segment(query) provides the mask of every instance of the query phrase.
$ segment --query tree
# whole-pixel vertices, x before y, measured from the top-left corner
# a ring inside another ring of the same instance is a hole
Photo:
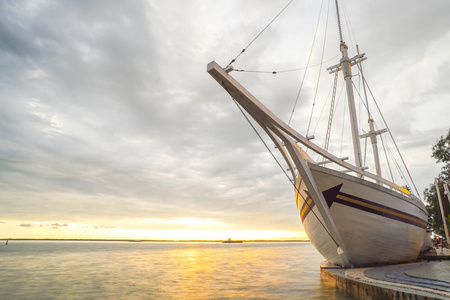
[[[450,228],[450,214],[448,214],[445,218],[447,224],[447,228]],[[444,231],[444,226],[442,225],[439,229],[442,231],[443,229]]]
[[[441,162],[445,163],[444,167],[442,169],[442,177],[443,179],[448,181],[450,177],[450,129],[447,134],[447,136],[441,136],[439,140],[437,142],[432,148],[432,157],[437,159],[437,163]]]
[[[443,163],[445,164],[442,168],[438,178],[445,181],[450,182],[450,129],[446,136],[441,136],[440,138],[432,148],[432,157],[437,159],[437,163]],[[429,214],[429,222],[435,231],[439,231],[440,227],[443,226],[443,222],[437,195],[436,190],[434,182],[429,188],[425,189],[424,194],[425,199],[427,203],[426,208]],[[444,190],[441,184],[439,187],[440,191],[439,191],[442,198],[445,215],[448,215],[450,212],[450,204],[448,200],[447,195],[444,195]]]

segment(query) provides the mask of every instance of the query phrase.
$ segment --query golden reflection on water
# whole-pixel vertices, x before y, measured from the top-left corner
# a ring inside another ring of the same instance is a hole
[[[321,284],[319,265],[323,260],[310,243],[255,243],[233,244],[207,243],[55,243],[35,245],[23,243],[7,249],[12,253],[0,253],[4,256],[0,263],[0,288],[5,299],[34,299],[38,298],[69,299],[200,299],[235,298],[244,299],[347,299],[329,286]]]

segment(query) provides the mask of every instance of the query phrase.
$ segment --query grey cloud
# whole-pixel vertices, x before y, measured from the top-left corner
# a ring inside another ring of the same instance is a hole
[[[91,225],[92,228],[97,229],[110,229],[117,228],[116,226],[104,225]]]
[[[2,69],[0,76],[0,159],[2,163],[0,169],[0,209],[6,216],[28,221],[65,220],[56,229],[68,222],[107,224],[121,218],[178,218],[194,216],[232,223],[239,228],[250,226],[269,229],[271,224],[295,230],[299,224],[291,185],[229,97],[206,72],[206,64],[214,59],[224,66],[260,31],[281,7],[279,2],[262,6],[258,1],[158,2],[86,1],[8,2],[0,3],[0,65]],[[354,14],[356,19],[365,18],[369,25],[367,31],[361,31],[364,40],[372,39],[366,47],[375,51],[368,56],[378,65],[384,58],[386,66],[397,61],[397,54],[374,53],[382,47],[380,40],[388,31],[394,35],[385,39],[413,59],[428,45],[431,31],[434,38],[445,35],[448,18],[444,18],[444,2],[426,8],[409,5],[408,15],[388,10],[390,20],[398,15],[398,21],[379,23],[378,4],[355,5],[365,13]],[[307,22],[314,24],[313,12],[299,19],[293,16],[300,11],[319,11],[317,6],[297,3],[239,58],[236,67],[255,69],[290,68],[288,58],[294,53],[308,53],[312,37],[303,33]],[[303,72],[291,75],[234,74],[253,93],[284,119],[288,119]],[[399,134],[405,147],[420,147],[408,138],[415,131],[411,127],[417,117],[409,117],[423,100],[419,94],[410,109],[401,110],[393,105],[388,112],[389,120],[394,120],[393,131]],[[392,26],[402,22],[409,24],[416,16],[430,14],[434,9],[433,22],[419,21],[424,28],[415,32],[404,26],[396,31]],[[299,106],[312,106],[315,85],[305,84]],[[295,116],[300,129],[307,125],[309,112],[303,113],[298,109]],[[295,67],[305,67],[306,57],[295,54]],[[371,77],[377,86],[387,73],[382,72]],[[445,92],[445,82],[437,80],[435,90]],[[318,68],[308,72],[308,79],[316,80]],[[443,77],[448,72],[445,63],[437,68]],[[431,141],[424,128],[422,135],[424,144]],[[294,45],[280,42],[287,36]]]
[[[45,226],[48,226],[52,228],[53,229],[59,229],[61,227],[67,227],[68,225],[69,224],[53,223],[52,224],[48,224]]]

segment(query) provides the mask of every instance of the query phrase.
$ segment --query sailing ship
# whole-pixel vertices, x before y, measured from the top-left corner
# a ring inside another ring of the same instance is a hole
[[[243,241],[241,240],[232,240],[230,237],[226,240],[221,242],[224,243],[228,243],[226,244],[235,243],[243,243]]]
[[[338,20],[341,59],[339,63],[328,69],[332,73],[342,73],[345,82],[354,153],[354,164],[347,162],[347,158],[341,158],[312,142],[309,136],[302,135],[274,114],[229,74],[235,69],[231,64],[223,68],[213,61],[207,65],[207,71],[256,122],[271,139],[288,165],[295,191],[295,200],[305,232],[314,246],[329,263],[344,267],[358,267],[407,262],[417,259],[425,240],[428,216],[424,204],[407,189],[383,177],[381,173],[376,137],[387,130],[375,130],[373,120],[369,118],[370,131],[363,136],[359,133],[352,80],[352,67],[358,65],[366,58],[364,54],[358,54],[353,57],[349,57],[347,44],[343,41],[338,2],[335,1]],[[370,138],[372,144],[376,174],[367,171],[363,164],[360,141],[361,137]],[[321,158],[315,161],[305,150],[315,152]],[[339,166],[341,170],[336,170],[332,165]]]

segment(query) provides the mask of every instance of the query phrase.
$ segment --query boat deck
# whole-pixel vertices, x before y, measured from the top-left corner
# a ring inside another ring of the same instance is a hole
[[[345,292],[351,296],[362,299],[450,299],[450,249],[440,249],[422,257],[418,262],[394,265],[365,268],[342,269],[325,263],[321,265],[322,275],[323,279],[329,283],[334,284],[337,289]]]

